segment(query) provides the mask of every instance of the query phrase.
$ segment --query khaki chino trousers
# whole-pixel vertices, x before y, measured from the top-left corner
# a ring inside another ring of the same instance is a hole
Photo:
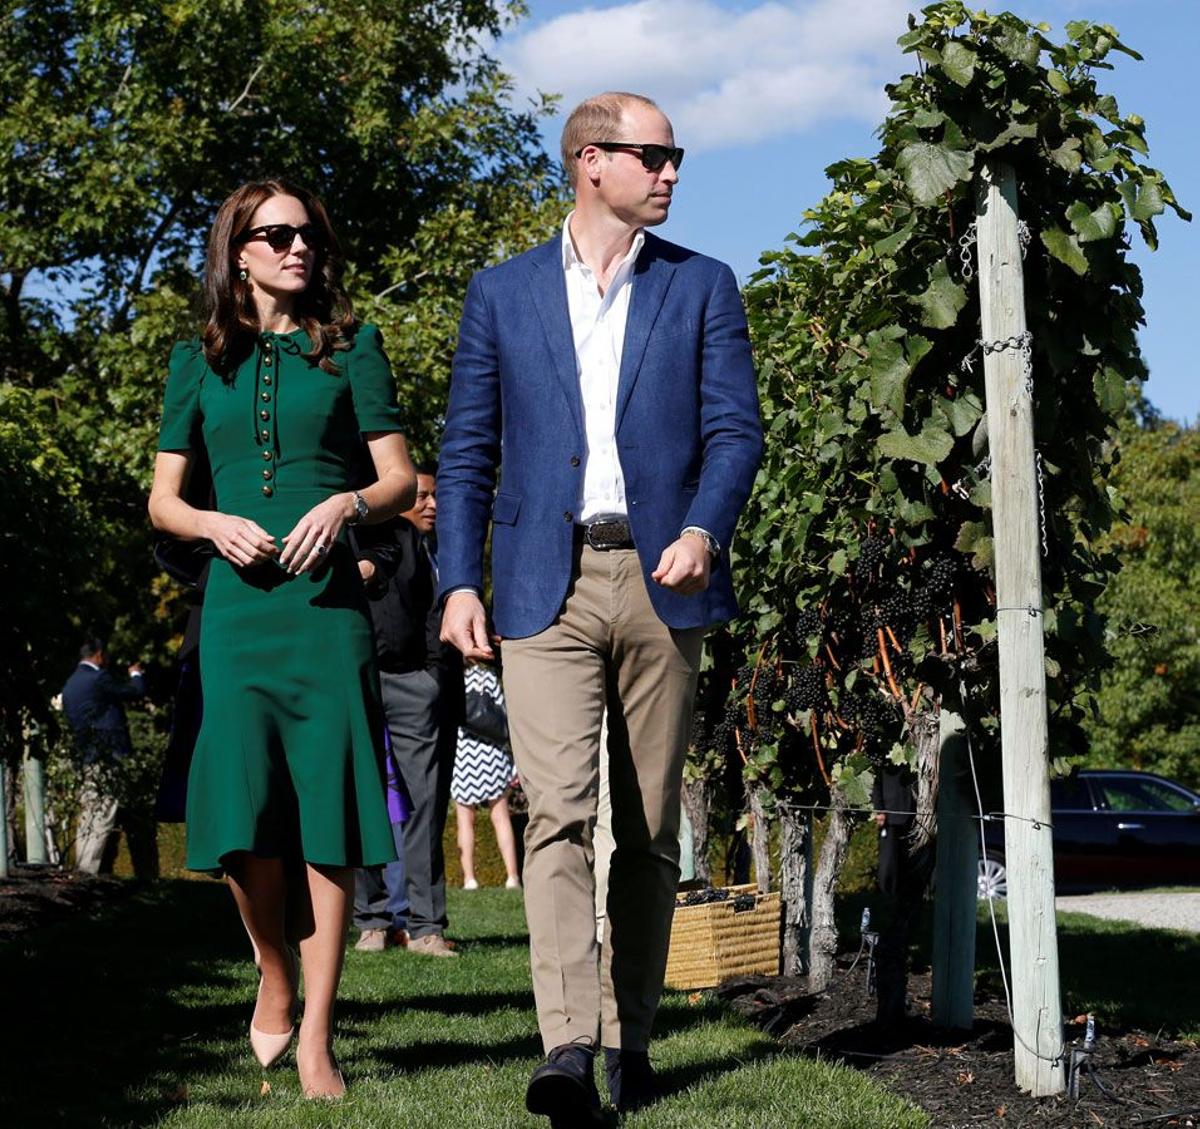
[[[652,610],[636,550],[599,551],[577,543],[573,581],[559,618],[538,635],[503,642],[504,684],[515,761],[529,804],[524,876],[534,995],[545,1050],[577,1040],[634,1050],[645,1050],[662,988],[679,870],[679,836],[681,782],[704,630],[670,630]],[[607,708],[613,840],[603,948],[596,937],[593,832],[596,822],[601,725]]]

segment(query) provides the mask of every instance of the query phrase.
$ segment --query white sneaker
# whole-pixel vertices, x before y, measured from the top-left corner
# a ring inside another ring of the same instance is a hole
[[[521,888],[521,882],[519,878],[515,877],[509,877],[505,883],[505,887],[511,889]]]
[[[469,879],[464,882],[463,887],[464,890],[475,890],[479,888],[478,882],[474,879]]]

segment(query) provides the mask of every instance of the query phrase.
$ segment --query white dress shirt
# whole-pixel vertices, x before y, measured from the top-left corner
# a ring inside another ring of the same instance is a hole
[[[625,485],[616,447],[615,428],[616,401],[634,266],[644,243],[644,233],[637,232],[627,255],[623,258],[602,296],[596,275],[580,258],[571,239],[569,214],[562,229],[562,259],[582,403],[585,439],[580,490],[577,498],[576,521],[585,524],[602,515],[627,515]]]

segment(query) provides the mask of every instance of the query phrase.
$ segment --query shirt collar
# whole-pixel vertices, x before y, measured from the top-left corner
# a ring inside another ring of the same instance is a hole
[[[570,221],[574,214],[574,210],[564,219],[562,231],[562,262],[564,271],[569,271],[574,265],[586,270],[591,271],[579,256],[570,233]],[[636,233],[629,251],[622,261],[618,270],[635,261],[640,253],[645,241],[645,230],[639,229]]]

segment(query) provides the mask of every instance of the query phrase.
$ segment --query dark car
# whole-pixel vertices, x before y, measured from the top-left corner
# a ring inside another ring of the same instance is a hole
[[[1056,887],[1057,891],[1164,885],[1200,885],[1200,795],[1162,776],[1129,770],[1083,770],[1069,777],[1050,781]],[[997,821],[985,823],[986,857],[979,862],[979,897],[1007,895],[1003,823]]]

